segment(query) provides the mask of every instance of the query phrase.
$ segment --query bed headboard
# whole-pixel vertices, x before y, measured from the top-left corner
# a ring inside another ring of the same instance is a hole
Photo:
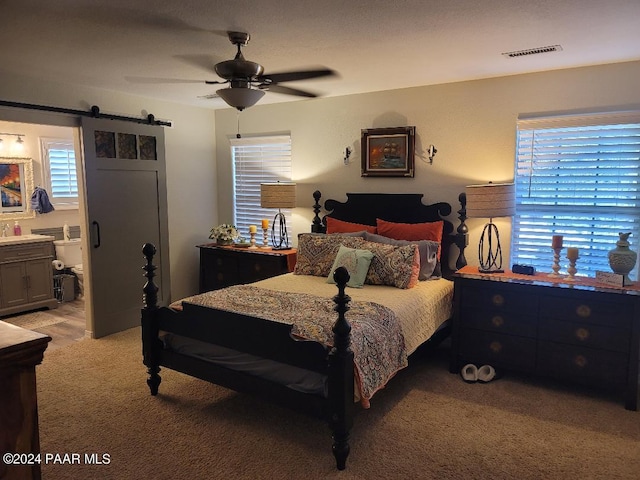
[[[464,250],[468,242],[468,232],[465,224],[466,216],[466,198],[464,193],[460,194],[459,198],[462,208],[458,211],[460,223],[455,232],[453,224],[445,218],[453,212],[450,204],[446,202],[440,202],[428,205],[422,203],[423,194],[387,193],[347,193],[347,202],[342,202],[331,199],[325,200],[324,209],[327,213],[321,216],[322,207],[320,203],[321,193],[317,190],[313,194],[315,202],[313,209],[315,214],[311,228],[312,232],[321,233],[326,233],[326,217],[330,217],[345,221],[369,225],[376,225],[377,218],[393,222],[404,223],[414,223],[431,222],[443,220],[444,224],[442,245],[443,251],[443,257],[449,260],[442,265],[443,275],[448,276],[456,270],[466,265]],[[456,245],[459,250],[454,269],[450,265],[450,245]]]

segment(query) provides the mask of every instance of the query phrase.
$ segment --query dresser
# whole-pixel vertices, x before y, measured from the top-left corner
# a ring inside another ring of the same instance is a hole
[[[276,250],[239,248],[231,246],[220,246],[215,244],[198,245],[200,253],[199,289],[200,293],[239,284],[245,284],[294,271],[296,259],[296,249]]]
[[[531,276],[513,274],[508,271],[503,274],[479,274],[476,267],[466,266],[454,275],[455,292],[450,371],[457,374],[466,363],[491,365],[498,369],[518,371],[620,392],[628,410],[637,410],[640,339],[640,287],[614,288],[596,284],[594,279],[575,280],[553,279],[546,274]]]
[[[40,333],[28,330],[0,321],[0,413],[0,444],[2,453],[31,454],[26,460],[14,463],[5,461],[0,462],[0,478],[18,480],[41,479],[40,464],[35,457],[40,451],[35,366],[40,363],[51,337]]]

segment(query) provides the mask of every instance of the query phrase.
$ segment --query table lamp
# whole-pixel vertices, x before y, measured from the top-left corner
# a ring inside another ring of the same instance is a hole
[[[504,183],[500,184],[488,183],[489,184],[471,185],[467,186],[465,190],[467,201],[466,212],[468,218],[489,218],[489,222],[484,226],[478,247],[479,267],[479,273],[502,273],[502,254],[498,230],[496,225],[492,222],[492,218],[511,216],[515,214],[515,187],[513,183]]]
[[[289,182],[279,182],[275,183],[261,183],[261,208],[278,208],[278,212],[275,216],[272,225],[272,242],[274,250],[289,249],[289,243],[285,217],[281,210],[283,208],[294,208],[296,205],[296,184]],[[278,237],[276,237],[276,224],[278,227]]]

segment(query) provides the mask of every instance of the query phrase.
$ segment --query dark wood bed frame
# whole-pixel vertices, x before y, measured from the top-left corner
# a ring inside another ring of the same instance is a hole
[[[159,374],[161,366],[193,376],[239,392],[254,394],[290,408],[325,419],[332,430],[334,454],[338,470],[344,469],[349,452],[349,437],[355,411],[353,353],[350,348],[350,326],[345,316],[350,298],[344,291],[349,275],[345,269],[338,269],[334,274],[338,290],[334,298],[337,320],[333,328],[335,345],[330,349],[318,343],[293,341],[290,335],[291,326],[230,312],[216,310],[191,304],[184,304],[182,312],[158,305],[158,288],[154,281],[156,267],[152,262],[157,249],[147,242],[142,249],[147,262],[143,267],[147,281],[143,290],[142,328],[143,360],[149,376],[147,382],[153,396],[157,395],[161,379]],[[422,194],[391,194],[357,193],[347,194],[347,201],[326,200],[325,205],[326,215],[320,218],[320,191],[313,194],[315,201],[312,231],[318,233],[326,232],[326,216],[350,222],[375,225],[377,218],[395,222],[414,223],[445,220],[442,259],[449,259],[450,245],[457,245],[459,252],[456,262],[456,269],[466,264],[464,249],[467,244],[466,217],[466,198],[460,194],[459,226],[453,235],[453,224],[444,218],[452,212],[451,205],[443,202],[427,205],[422,204]],[[237,350],[325,374],[328,378],[328,398],[299,392],[269,381],[166,349],[159,337],[160,330]],[[451,268],[448,261],[444,261],[442,267],[443,276],[448,277],[455,269]]]

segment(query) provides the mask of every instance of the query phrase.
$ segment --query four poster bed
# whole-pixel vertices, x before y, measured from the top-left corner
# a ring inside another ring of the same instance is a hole
[[[172,369],[237,391],[249,393],[328,420],[333,436],[333,451],[338,469],[344,469],[349,451],[349,436],[356,404],[368,408],[371,397],[408,363],[407,357],[424,343],[439,341],[448,334],[448,321],[452,312],[453,284],[450,280],[450,246],[458,246],[456,268],[463,266],[466,237],[464,193],[460,195],[460,225],[454,234],[452,223],[444,218],[453,212],[449,203],[422,204],[422,194],[347,194],[347,201],[326,200],[324,207],[328,213],[321,217],[320,192],[315,192],[314,217],[311,232],[298,236],[298,258],[294,272],[246,285],[233,286],[183,299],[167,307],[158,306],[153,264],[154,246],[146,243],[142,251],[147,260],[142,317],[143,358],[149,375],[147,382],[153,396],[158,393],[161,367]]]

